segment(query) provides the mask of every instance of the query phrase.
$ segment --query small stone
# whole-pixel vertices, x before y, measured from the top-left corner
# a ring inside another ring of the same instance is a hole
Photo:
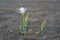
[[[45,38],[46,38],[46,36],[42,37]]]
[[[35,36],[38,36],[39,33],[37,32],[35,32]]]
[[[12,30],[9,31],[12,32]]]
[[[34,33],[37,35],[38,33],[39,32]]]

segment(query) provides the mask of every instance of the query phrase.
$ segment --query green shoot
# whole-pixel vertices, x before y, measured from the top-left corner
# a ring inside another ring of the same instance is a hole
[[[46,22],[46,20],[44,20],[41,25],[40,30],[39,32],[36,32],[36,35],[38,35],[42,36],[42,33],[44,30]]]
[[[28,25],[29,17],[28,18],[29,15],[27,13],[26,15],[22,15],[23,17],[22,18],[22,22],[20,26],[20,30],[22,34],[27,34],[28,29]]]
[[[46,24],[46,20],[44,20],[41,25],[39,34],[40,34],[41,37],[42,33],[44,30]]]

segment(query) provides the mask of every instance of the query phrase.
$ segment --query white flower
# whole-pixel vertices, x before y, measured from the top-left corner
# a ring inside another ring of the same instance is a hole
[[[26,12],[27,8],[22,7],[18,9],[18,13],[20,13],[24,14]]]

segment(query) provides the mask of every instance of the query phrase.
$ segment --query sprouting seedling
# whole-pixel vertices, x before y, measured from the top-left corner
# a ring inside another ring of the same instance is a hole
[[[39,32],[36,32],[36,35],[40,35],[41,37],[43,30],[44,32],[44,29],[46,24],[46,20],[47,19],[43,20],[42,24],[41,24]]]
[[[44,30],[46,23],[46,19],[42,22],[39,34],[42,35],[42,33]]]
[[[26,34],[27,32],[28,27],[28,23],[29,19],[28,14],[21,20],[23,21],[20,26],[20,30],[22,34]]]
[[[20,32],[23,34],[27,34],[28,24],[29,19],[28,21],[29,17],[28,18],[29,14],[26,13],[25,15],[25,10],[26,12],[27,8],[22,7],[20,8],[19,9],[18,13],[21,13],[21,20],[22,18],[20,26]]]
[[[23,30],[25,34],[26,34],[28,30],[27,31],[28,27],[29,18],[28,15],[29,17],[28,13],[25,17],[24,21],[23,22]]]

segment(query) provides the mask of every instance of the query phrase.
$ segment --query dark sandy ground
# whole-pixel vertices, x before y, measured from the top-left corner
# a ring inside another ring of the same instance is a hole
[[[0,40],[60,40],[60,0],[0,0]],[[29,14],[29,22],[30,20],[29,27],[29,32],[30,32],[34,33],[33,34],[28,34],[25,36],[19,34],[19,26],[21,21],[20,20],[20,14],[17,13],[16,10],[17,9],[21,7],[22,6],[28,8],[27,14],[28,12]],[[47,18],[46,25],[45,29],[42,35],[42,37],[38,36],[35,36],[34,34],[36,31],[39,31],[40,26],[42,22],[45,18],[46,20]],[[32,30],[33,31],[31,31],[31,30]]]

